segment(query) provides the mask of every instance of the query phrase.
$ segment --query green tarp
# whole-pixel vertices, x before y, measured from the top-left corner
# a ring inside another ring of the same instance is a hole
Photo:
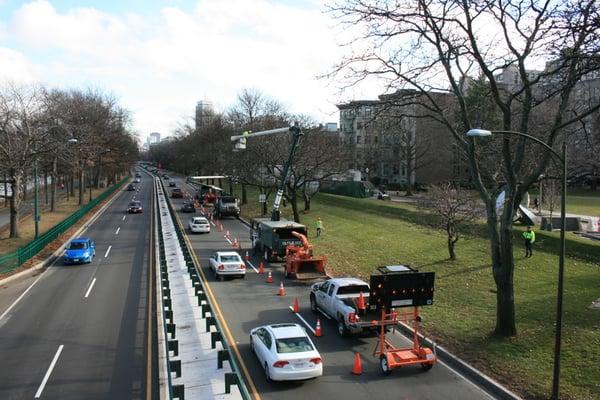
[[[374,189],[373,185],[369,182],[353,181],[327,181],[322,183],[321,192],[327,193],[347,196],[352,197],[362,198],[371,197],[374,193]]]

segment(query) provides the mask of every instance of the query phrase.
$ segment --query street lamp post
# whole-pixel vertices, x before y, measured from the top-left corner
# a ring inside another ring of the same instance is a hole
[[[505,135],[511,135],[523,137],[533,141],[541,145],[552,154],[558,158],[562,164],[561,179],[561,216],[560,239],[559,266],[557,292],[556,319],[554,356],[553,372],[552,391],[551,399],[555,400],[559,400],[560,366],[561,340],[562,330],[563,287],[564,279],[565,253],[566,198],[567,184],[567,162],[566,141],[563,141],[562,148],[562,153],[560,153],[544,142],[530,135],[524,133],[513,131],[492,131],[480,129],[472,129],[467,132],[467,136],[472,137],[485,137],[490,136],[494,133]]]
[[[38,166],[37,153],[34,158],[33,170],[34,180],[34,224],[35,228],[34,233],[34,239],[37,239],[39,234],[39,222],[40,218],[39,214],[38,193]]]

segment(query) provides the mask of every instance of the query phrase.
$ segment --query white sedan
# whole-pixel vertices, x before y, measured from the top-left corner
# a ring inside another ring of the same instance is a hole
[[[190,219],[188,225],[190,232],[195,233],[210,233],[210,224],[208,220],[206,218],[202,217],[192,217],[194,218]]]
[[[315,378],[323,375],[322,359],[304,328],[297,324],[291,323],[282,323],[263,326],[252,329],[250,336],[251,350],[255,353],[265,372],[267,381],[302,380]]]
[[[214,272],[216,279],[223,279],[224,276],[240,276],[241,278],[245,278],[246,270],[246,266],[240,255],[236,252],[227,252],[221,251],[213,254],[209,259],[209,266]]]

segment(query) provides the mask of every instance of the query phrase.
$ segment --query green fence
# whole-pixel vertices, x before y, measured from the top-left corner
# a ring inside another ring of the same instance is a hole
[[[46,246],[66,231],[82,217],[97,205],[104,200],[125,183],[130,178],[128,177],[122,180],[105,191],[89,203],[82,206],[82,207],[33,241],[11,253],[0,256],[0,275],[9,272],[18,267],[34,256]]]

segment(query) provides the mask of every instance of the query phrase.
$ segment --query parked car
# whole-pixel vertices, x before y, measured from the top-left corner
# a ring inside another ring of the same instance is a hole
[[[171,197],[174,198],[183,198],[183,191],[179,188],[173,188],[171,192]]]
[[[193,218],[189,220],[188,225],[190,232],[195,233],[210,233],[210,224],[208,220],[206,218],[202,217],[193,217]]]
[[[246,269],[245,264],[238,253],[229,251],[229,252],[220,251],[213,254],[209,259],[209,267],[213,270],[215,277],[220,280],[225,276],[239,276],[245,279]]]
[[[162,175],[163,179],[168,180],[170,179],[169,175],[165,174]]]
[[[64,264],[91,263],[95,254],[95,243],[91,239],[84,237],[72,240],[69,245],[66,249],[63,255],[63,260]]]
[[[181,208],[181,212],[186,213],[195,213],[196,209],[193,203],[191,202],[184,202]]]
[[[127,191],[135,191],[136,189],[135,185],[131,184],[129,184],[127,188]]]
[[[141,179],[140,177],[136,177],[134,181],[136,183],[141,183]]]
[[[387,193],[386,192],[378,191],[377,196],[378,199],[381,200],[391,200],[390,195]]]
[[[176,183],[174,181],[170,181],[168,186],[171,187],[176,187]]]
[[[267,381],[302,380],[315,378],[323,375],[322,359],[314,344],[304,328],[294,323],[283,323],[263,326],[252,329],[250,333],[250,343],[251,349],[258,359],[265,371]]]
[[[128,213],[142,213],[143,211],[142,203],[139,201],[134,200],[129,203],[127,210]]]

